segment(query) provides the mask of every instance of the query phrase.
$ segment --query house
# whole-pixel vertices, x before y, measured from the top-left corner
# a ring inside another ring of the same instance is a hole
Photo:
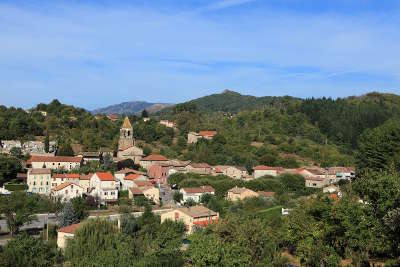
[[[62,174],[56,173],[55,172],[52,176],[51,183],[51,188],[55,188],[61,184],[68,182],[79,184],[80,178],[80,174],[76,173],[64,173]]]
[[[128,168],[124,168],[114,173],[116,180],[118,183],[119,181],[122,186],[122,181],[125,177],[126,176],[133,173],[139,174],[143,174],[144,175],[145,173],[132,169]]]
[[[198,227],[204,227],[210,224],[217,223],[219,218],[219,214],[203,206],[194,206],[192,207],[187,207],[177,208],[167,212],[161,214],[161,223],[167,220],[177,221],[181,221],[185,224],[187,233],[191,233]]]
[[[191,199],[197,203],[199,203],[201,199],[202,195],[207,194],[215,195],[215,191],[213,187],[209,186],[201,186],[199,187],[185,188],[181,188],[180,191],[181,194],[182,192],[183,198],[182,200],[184,203]]]
[[[154,179],[156,183],[166,184],[168,183],[167,179],[169,175],[170,175],[177,172],[185,173],[186,171],[185,167],[186,168],[190,163],[190,161],[170,160],[169,161],[160,163],[154,164],[148,169],[147,173],[149,178]]]
[[[118,200],[118,185],[113,175],[109,172],[95,172],[90,179],[90,187],[89,192],[92,196],[97,197],[99,198],[101,203],[103,204],[115,202]]]
[[[167,178],[169,174],[170,166],[166,164],[167,165],[159,164],[154,164],[147,169],[147,174],[149,178],[154,179],[154,180],[156,183],[160,183],[167,184]]]
[[[355,178],[355,171],[354,167],[330,167],[332,168],[328,168],[328,175],[332,177],[335,181],[344,180],[350,180],[354,178]]]
[[[281,174],[284,170],[283,168],[279,167],[273,167],[261,165],[253,168],[254,172],[254,178],[259,178],[265,176],[273,176],[275,177]]]
[[[297,169],[298,174],[299,174],[306,178],[309,177],[326,178],[328,174],[327,171],[321,168],[317,167],[312,167],[308,168],[301,168]]]
[[[88,193],[90,188],[90,180],[93,174],[90,173],[86,175],[82,174],[80,175],[79,180],[79,186],[83,188],[85,193]]]
[[[325,178],[313,176],[310,176],[305,178],[305,186],[307,187],[318,188],[322,188],[330,184],[330,182],[329,178]]]
[[[133,187],[129,188],[129,198],[132,199],[133,199],[138,196],[143,196],[147,198],[150,201],[154,202],[155,204],[159,204],[160,202],[160,198],[159,189],[153,186],[142,186],[140,187]]]
[[[131,173],[123,178],[120,182],[121,182],[121,190],[127,190],[130,188],[135,186],[134,183],[136,181],[148,181],[148,179],[145,175],[136,173]]]
[[[49,195],[51,191],[51,171],[50,169],[42,168],[35,169],[37,168],[33,169],[29,169],[27,174],[27,178],[28,192],[41,194],[45,195]]]
[[[211,166],[206,163],[192,163],[185,167],[186,171],[187,172],[199,174],[204,175],[211,174],[213,169]]]
[[[82,158],[80,157],[58,156],[31,156],[31,158],[27,161],[27,165],[32,167],[33,168],[47,168],[55,170],[59,169],[70,170],[81,167]]]
[[[257,193],[259,196],[260,197],[267,199],[274,199],[275,195],[275,192],[265,191],[257,191]]]
[[[190,144],[197,143],[199,139],[203,139],[212,140],[213,138],[217,133],[216,131],[200,131],[199,133],[193,132],[189,132],[188,135],[187,143]]]
[[[244,167],[232,166],[222,166],[220,165],[215,167],[215,174],[217,175],[221,174],[236,179],[242,179],[248,175],[247,171]]]
[[[227,200],[233,201],[244,200],[245,198],[252,197],[258,197],[259,195],[258,193],[244,187],[240,188],[236,186],[228,191],[227,194]]]
[[[161,155],[156,154],[152,154],[142,159],[139,164],[140,164],[141,167],[145,169],[149,169],[153,164],[159,163],[163,163],[168,162],[168,159],[165,157]]]
[[[339,191],[339,187],[338,187],[334,185],[330,185],[323,188],[323,193],[329,193],[331,194]]]
[[[77,223],[79,224],[74,224],[64,227],[58,229],[57,232],[57,245],[60,249],[64,249],[66,247],[67,241],[68,240],[73,238],[76,231],[77,230],[81,227],[82,227],[82,223]]]
[[[85,189],[77,184],[70,182],[65,182],[52,189],[51,193],[51,197],[54,199],[58,199],[63,202],[67,202],[76,197],[80,197],[85,193],[86,193]]]
[[[142,158],[143,154],[143,150],[136,146],[136,141],[134,137],[133,136],[133,128],[128,118],[129,117],[125,117],[122,127],[120,129],[120,135],[118,145],[118,149],[117,156],[118,160],[132,159],[133,160],[135,164],[140,164],[139,163]]]
[[[160,120],[159,124],[160,122],[160,124],[165,126],[169,128],[174,128],[176,126],[174,122],[166,120]]]

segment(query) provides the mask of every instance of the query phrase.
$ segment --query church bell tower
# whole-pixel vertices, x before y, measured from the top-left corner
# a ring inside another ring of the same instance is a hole
[[[121,151],[122,151],[134,146],[135,145],[135,141],[133,137],[133,129],[128,117],[125,117],[123,124],[120,130],[120,135],[118,145],[118,150]]]

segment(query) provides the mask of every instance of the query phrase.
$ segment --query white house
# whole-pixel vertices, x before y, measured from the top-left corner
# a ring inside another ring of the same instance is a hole
[[[209,194],[214,195],[215,193],[215,191],[213,187],[209,186],[200,186],[202,187],[188,188],[182,188],[180,189],[180,193],[182,193],[183,197],[182,202],[184,203],[190,199],[191,199],[197,203],[200,202],[201,198],[201,196],[205,194]]]
[[[80,197],[85,193],[85,189],[80,186],[77,184],[69,182],[65,182],[65,183],[59,185],[53,189],[52,188],[51,197],[54,199],[58,199],[62,201],[63,202],[67,202],[76,197]]]
[[[118,199],[118,186],[113,175],[109,172],[95,172],[90,179],[90,187],[89,192],[92,196],[97,197],[99,198],[101,203],[103,204],[112,202],[116,202]]]
[[[49,195],[51,191],[51,170],[49,169],[44,169],[41,168],[37,169],[29,169],[27,174],[27,178],[28,192],[41,194],[45,195]]]

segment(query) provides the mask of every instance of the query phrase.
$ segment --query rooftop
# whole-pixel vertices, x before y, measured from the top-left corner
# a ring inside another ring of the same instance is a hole
[[[83,225],[80,223],[76,223],[78,224],[74,224],[64,227],[60,228],[56,231],[59,232],[73,234],[74,234],[76,230],[80,228]]]
[[[38,162],[81,162],[82,158],[80,157],[61,156],[31,156],[31,157],[27,162],[27,163]]]
[[[34,168],[36,169],[31,169],[29,170],[29,174],[51,174],[51,169],[43,168]]]
[[[178,210],[190,216],[191,217],[196,218],[212,216],[216,216],[219,215],[215,212],[203,206],[191,206],[193,207],[188,207],[178,208]]]
[[[95,173],[98,178],[102,181],[115,181],[114,176],[109,172],[97,172]]]
[[[151,154],[153,155],[150,155],[142,159],[142,161],[167,161],[169,160],[165,157],[161,155],[155,154]]]
[[[128,117],[125,117],[123,123],[122,128],[128,129],[132,129],[132,126]]]
[[[80,187],[79,185],[74,183],[68,182],[64,183],[63,183],[59,185],[55,188],[54,187],[53,191],[58,191],[63,189],[71,185],[74,185]]]
[[[183,188],[181,189],[183,190],[187,193],[191,194],[202,193],[208,193],[215,192],[214,188],[210,186],[201,186],[199,187]]]
[[[212,137],[216,135],[218,133],[215,131],[200,131],[199,134],[200,136],[207,137]]]

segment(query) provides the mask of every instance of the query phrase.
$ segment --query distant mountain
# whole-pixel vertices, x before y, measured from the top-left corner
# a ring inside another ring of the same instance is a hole
[[[96,109],[91,112],[94,114],[133,114],[142,112],[145,108],[149,113],[154,113],[172,105],[173,104],[161,103],[152,103],[141,101],[133,101],[129,102],[125,102],[118,104],[112,105],[102,108]]]

